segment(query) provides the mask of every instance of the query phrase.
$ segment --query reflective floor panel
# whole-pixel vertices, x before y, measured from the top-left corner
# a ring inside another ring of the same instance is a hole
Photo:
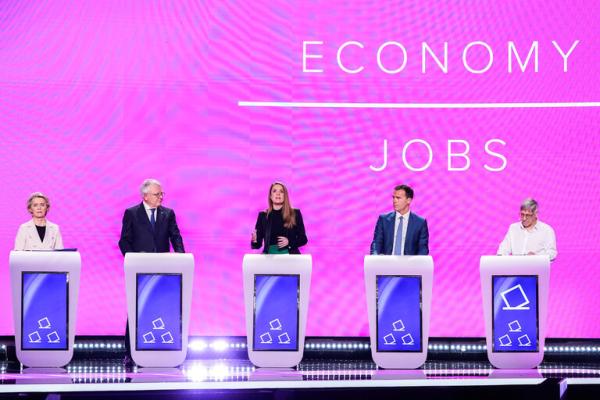
[[[75,360],[65,368],[24,368],[18,363],[5,362],[0,364],[0,397],[18,394],[55,393],[68,397],[69,393],[112,393],[122,397],[133,396],[140,393],[163,393],[172,397],[201,392],[213,392],[225,397],[228,393],[234,396],[241,391],[247,393],[259,393],[280,398],[282,390],[288,394],[285,398],[302,398],[302,394],[327,393],[331,396],[336,391],[358,390],[349,394],[358,394],[365,389],[382,391],[378,397],[385,398],[387,394],[403,389],[424,394],[438,395],[460,389],[459,398],[469,398],[474,390],[489,390],[491,394],[498,394],[500,388],[513,388],[522,395],[529,396],[528,391],[544,388],[555,398],[563,398],[569,385],[577,385],[588,393],[591,388],[600,387],[600,364],[546,363],[533,370],[499,370],[484,362],[427,362],[423,368],[418,370],[380,370],[370,361],[334,360],[307,361],[292,369],[272,369],[256,368],[248,360],[189,360],[179,368],[148,368],[126,367],[122,359],[111,359],[97,360]]]

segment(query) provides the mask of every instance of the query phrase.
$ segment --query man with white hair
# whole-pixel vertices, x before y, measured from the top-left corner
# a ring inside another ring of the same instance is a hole
[[[511,224],[507,233],[500,245],[497,252],[498,255],[548,255],[551,262],[555,259],[557,254],[555,233],[551,226],[538,220],[538,202],[532,198],[528,198],[521,203],[520,212],[520,222]]]
[[[119,247],[123,255],[129,252],[144,252],[155,253],[170,252],[169,241],[173,248],[174,252],[185,252],[181,235],[176,220],[174,211],[161,205],[164,195],[160,182],[154,179],[145,179],[140,188],[140,192],[143,199],[141,203],[126,210],[123,217],[121,234],[119,242]]]
[[[173,210],[162,206],[164,195],[160,182],[155,179],[145,179],[140,188],[140,193],[143,199],[141,203],[126,210],[123,217],[121,234],[119,242],[119,247],[123,255],[130,252],[166,253],[170,251],[170,243],[175,252],[185,253],[182,239]],[[130,366],[134,363],[130,357],[130,343],[129,324],[126,322],[125,345],[127,354],[125,358],[125,366]]]

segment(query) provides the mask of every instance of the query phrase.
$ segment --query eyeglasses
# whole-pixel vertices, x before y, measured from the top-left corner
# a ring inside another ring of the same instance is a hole
[[[156,193],[148,193],[151,195],[156,197],[160,197],[161,198],[165,196],[165,192],[160,192]]]
[[[521,212],[520,215],[523,218],[530,218],[534,216],[534,214],[530,213],[525,213]]]

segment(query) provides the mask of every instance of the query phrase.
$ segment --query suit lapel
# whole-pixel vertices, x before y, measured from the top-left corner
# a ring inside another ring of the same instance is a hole
[[[406,249],[410,246],[412,246],[414,233],[415,232],[416,218],[413,212],[411,212],[409,217],[407,230],[405,242],[405,255],[406,253]]]
[[[387,218],[387,222],[388,228],[392,233],[394,232],[395,218],[396,213],[394,212],[392,212],[388,214],[386,220]]]
[[[43,242],[40,239],[35,223],[31,220],[28,229],[29,227],[29,231],[28,233],[31,239],[36,243],[38,247],[42,246]],[[46,231],[46,235],[47,237],[47,233]]]
[[[384,242],[384,254],[392,254],[394,242],[394,233],[396,211],[389,213],[386,217],[386,221],[387,233],[385,233],[384,237],[389,239]]]
[[[139,221],[144,225],[149,232],[153,234],[153,230],[151,225],[143,203],[141,203],[138,208],[137,214],[138,220]]]
[[[164,227],[164,221],[166,217],[166,213],[163,207],[161,206],[160,205],[157,209],[157,217],[156,222],[155,231],[158,231],[163,225]]]
[[[45,244],[49,242],[54,235],[53,236],[54,230],[54,229],[53,225],[52,225],[47,222],[46,225],[46,229],[44,237],[44,239],[41,244]]]

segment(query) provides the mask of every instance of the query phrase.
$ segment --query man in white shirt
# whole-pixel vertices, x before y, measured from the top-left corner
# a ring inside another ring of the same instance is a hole
[[[520,222],[511,224],[507,233],[500,245],[497,252],[498,255],[548,255],[551,261],[555,259],[557,255],[555,231],[549,225],[538,220],[538,204],[536,200],[528,198],[521,204],[520,213]]]

